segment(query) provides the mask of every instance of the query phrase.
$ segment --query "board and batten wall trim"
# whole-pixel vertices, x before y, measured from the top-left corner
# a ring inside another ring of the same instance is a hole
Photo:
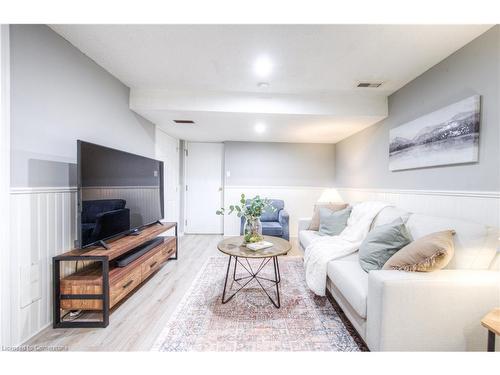
[[[464,191],[442,190],[429,190],[364,188],[347,188],[336,188],[342,198],[347,202],[351,202],[367,200],[379,200],[389,202],[401,208],[411,212],[443,217],[473,221],[479,223],[497,228],[500,228],[500,192],[496,191]]]
[[[12,345],[21,344],[48,326],[52,323],[52,257],[72,248],[77,237],[77,189],[72,187],[43,187],[41,188],[11,188],[10,200],[11,208],[11,266],[18,278],[12,284],[13,302],[11,306],[12,322]]]
[[[49,193],[68,192],[72,192],[76,193],[78,189],[76,188],[78,187],[12,187],[14,188],[10,188],[10,193],[14,195],[17,194],[32,194]]]
[[[335,188],[345,202],[351,202],[370,200],[377,200],[389,202],[396,206],[411,212],[443,217],[473,221],[479,223],[497,228],[500,228],[500,192],[494,191],[472,191],[430,190],[388,189],[348,188]],[[245,193],[249,198],[258,194],[263,197],[285,200],[285,209],[290,213],[290,235],[295,238],[298,234],[297,227],[298,218],[311,217],[314,204],[327,187],[287,186],[251,186],[234,185],[225,187],[225,207],[238,202],[241,193]],[[239,219],[234,215],[224,217],[224,235],[239,235]]]
[[[74,248],[74,244],[77,237],[77,195],[78,191],[77,187],[16,187],[10,189],[10,201],[11,209],[10,222],[12,223],[10,236],[12,240],[11,251],[12,257],[10,262],[13,273],[19,275],[16,281],[11,283],[12,302],[9,307],[12,318],[12,332],[11,345],[17,345],[22,344],[41,331],[52,324],[52,257]],[[68,263],[62,273],[74,271],[74,264]]]

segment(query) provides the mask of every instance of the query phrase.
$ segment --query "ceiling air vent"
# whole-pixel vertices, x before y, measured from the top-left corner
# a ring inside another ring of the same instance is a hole
[[[376,83],[370,82],[361,82],[356,86],[359,88],[377,88],[381,86],[383,84],[380,82]]]
[[[172,120],[177,124],[194,124],[195,122],[191,120]]]

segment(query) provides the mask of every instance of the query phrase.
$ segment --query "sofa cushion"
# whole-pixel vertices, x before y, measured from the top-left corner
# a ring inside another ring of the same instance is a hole
[[[407,245],[411,242],[411,237],[402,219],[399,217],[390,223],[378,226],[369,232],[367,236],[359,248],[359,257],[361,266],[367,273],[371,270],[380,270],[388,260],[398,251]]]
[[[310,224],[308,229],[311,230],[317,231],[319,230],[320,222],[320,208],[327,208],[333,211],[337,211],[345,209],[348,205],[343,203],[323,202],[319,203],[316,203],[314,206],[313,216],[312,216]]]
[[[344,297],[359,316],[366,319],[367,313],[368,276],[368,273],[362,269],[357,258],[351,257],[329,262],[327,270],[327,273],[334,286],[341,292]]]
[[[405,224],[409,218],[411,213],[402,209],[392,206],[388,206],[383,209],[378,213],[373,222],[372,227],[373,229],[381,225],[389,224],[400,217]]]
[[[303,230],[299,232],[299,240],[300,244],[304,249],[308,247],[313,240],[319,237],[320,237],[318,231],[307,230]]]
[[[494,238],[496,232],[484,225],[468,221],[448,218],[444,218],[420,214],[412,214],[406,224],[414,240],[438,231],[453,229],[456,233],[453,238],[454,242],[454,256],[445,268],[448,269],[488,269],[492,261],[495,256],[496,250]]]
[[[453,256],[454,250],[453,240],[454,230],[446,230],[427,235],[416,240],[403,248],[392,256],[386,263],[383,268],[385,270],[397,270],[415,272],[428,272],[443,269],[449,263]]]
[[[322,207],[324,208],[320,208],[320,220],[319,235],[337,236],[346,228],[348,220],[350,216],[352,208],[350,207],[337,211],[333,211],[327,208]]]
[[[282,226],[277,222],[262,222],[262,227],[263,233],[264,235],[277,236],[281,236],[283,232]]]

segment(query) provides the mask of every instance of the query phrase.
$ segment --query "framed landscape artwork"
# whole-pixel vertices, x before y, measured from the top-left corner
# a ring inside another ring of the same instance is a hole
[[[416,119],[412,121],[390,130],[389,153],[389,169],[392,171],[444,165],[478,162],[480,119],[480,95],[474,95]]]

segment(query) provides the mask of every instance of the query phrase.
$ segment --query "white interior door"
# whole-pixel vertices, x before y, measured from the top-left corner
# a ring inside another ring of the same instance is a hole
[[[186,212],[185,233],[196,234],[223,234],[223,218],[215,213],[222,205],[223,191],[222,187],[223,181],[222,175],[223,169],[223,143],[197,143],[193,142],[186,145],[187,150],[186,161]]]

